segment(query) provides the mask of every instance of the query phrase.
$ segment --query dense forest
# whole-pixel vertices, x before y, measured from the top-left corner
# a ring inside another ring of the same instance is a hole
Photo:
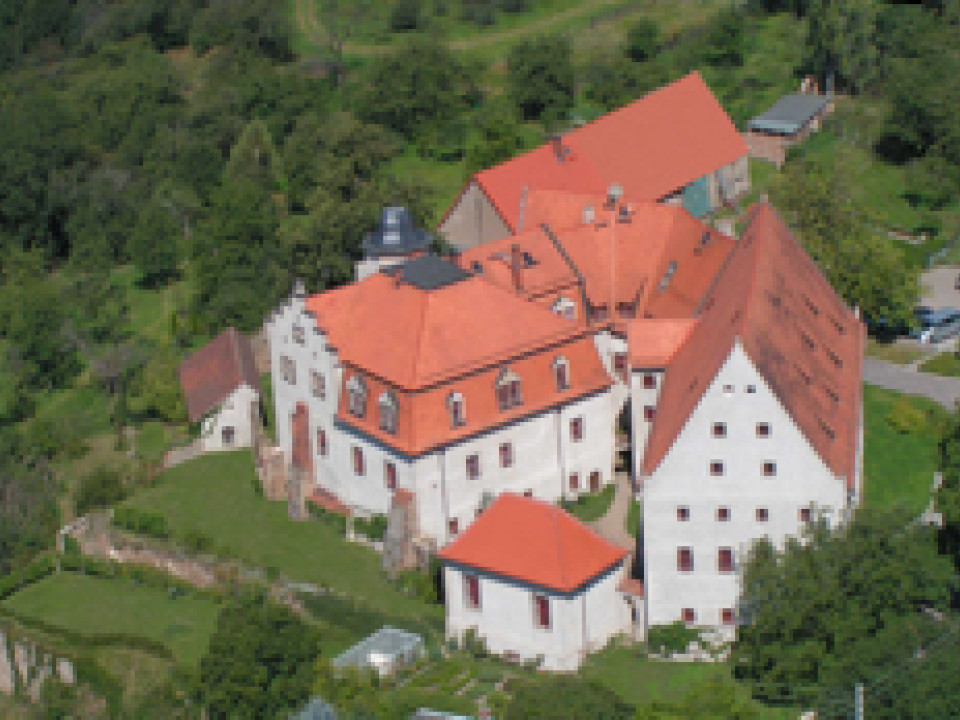
[[[258,0],[5,0],[0,12],[0,576],[24,567],[53,541],[57,527],[78,512],[114,502],[150,478],[143,465],[123,463],[131,428],[187,426],[175,370],[182,357],[230,324],[252,332],[300,277],[313,292],[349,281],[364,233],[372,229],[383,204],[407,204],[421,224],[431,228],[468,176],[693,70],[701,72],[739,128],[810,74],[844,98],[823,134],[792,154],[782,173],[754,174],[755,197],[768,192],[846,301],[860,305],[875,328],[907,326],[918,294],[918,272],[932,255],[954,252],[960,231],[960,42],[960,4],[954,0],[901,3],[870,0],[764,0],[668,5],[618,3],[581,26],[562,25],[459,49],[448,34],[472,38],[514,27],[527,13],[550,18],[548,0],[320,0],[312,4],[323,32],[306,35],[291,3]],[[109,438],[103,457],[74,470],[96,438]],[[890,179],[889,187],[862,182],[865,176]],[[904,244],[899,235],[923,237],[922,244]]]

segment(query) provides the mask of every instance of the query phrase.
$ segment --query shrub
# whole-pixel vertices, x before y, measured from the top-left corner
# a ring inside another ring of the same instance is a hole
[[[53,573],[56,568],[56,564],[52,556],[46,555],[37,558],[23,568],[0,579],[0,600],[25,587],[36,582]]]
[[[898,433],[903,434],[921,432],[928,426],[926,414],[907,397],[900,397],[895,403],[885,418],[886,422]]]
[[[649,650],[663,656],[669,657],[675,654],[686,652],[691,642],[699,642],[701,633],[698,629],[689,627],[681,621],[677,621],[668,625],[653,626],[649,629],[647,637],[647,645]]]
[[[81,515],[94,508],[105,508],[123,499],[126,493],[121,476],[114,468],[100,467],[82,479],[76,501],[76,512]]]
[[[168,538],[170,534],[165,518],[158,513],[150,511],[142,511],[134,508],[125,507],[115,509],[113,516],[113,525],[132,532],[162,539]]]
[[[196,530],[191,530],[185,533],[183,540],[185,546],[188,551],[195,554],[212,552],[214,546],[214,542],[212,538]]]
[[[354,519],[354,530],[371,540],[382,541],[385,537],[388,521],[387,516],[383,515],[374,515],[369,518],[358,517]]]

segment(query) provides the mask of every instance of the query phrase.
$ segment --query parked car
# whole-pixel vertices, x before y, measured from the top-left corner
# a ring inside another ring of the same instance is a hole
[[[917,308],[915,315],[917,324],[909,335],[923,344],[935,344],[956,336],[960,331],[960,311],[956,308],[942,308],[938,310],[934,310],[927,308]]]

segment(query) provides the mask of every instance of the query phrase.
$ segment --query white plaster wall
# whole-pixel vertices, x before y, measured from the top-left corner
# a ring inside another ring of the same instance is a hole
[[[377,273],[384,269],[392,267],[405,262],[409,259],[407,255],[394,255],[373,258],[367,257],[355,263],[355,280],[359,282],[369,276]]]
[[[494,241],[510,234],[509,229],[475,181],[471,181],[443,222],[439,225],[438,230],[449,244],[460,250],[465,250],[482,243]]]
[[[799,509],[812,503],[818,508],[830,510],[835,521],[845,502],[845,483],[831,473],[786,412],[738,343],[656,471],[644,481],[644,522],[645,586],[648,624],[667,624],[680,618],[682,608],[694,608],[698,625],[719,626],[722,608],[735,608],[740,590],[738,573],[721,574],[716,567],[719,547],[733,547],[738,565],[745,559],[752,540],[766,535],[778,544],[801,531]],[[694,551],[694,572],[677,571],[677,548],[689,545]],[[728,433],[725,439],[712,438],[712,423],[725,421]],[[723,477],[710,476],[709,464],[714,459],[726,463]],[[771,424],[770,438],[756,438],[755,426],[759,421]],[[768,460],[777,462],[777,476],[764,477],[761,465]],[[730,507],[731,520],[719,523],[715,515],[719,506]],[[677,507],[682,505],[690,508],[690,521],[677,521]],[[767,507],[770,519],[765,523],[756,521],[756,508]],[[747,394],[746,386],[755,385],[756,393]],[[724,385],[732,385],[732,392],[724,392]]]
[[[217,410],[206,417],[202,423],[200,440],[203,452],[229,450],[252,446],[254,429],[251,414],[251,406],[258,403],[259,394],[244,383],[232,393],[220,406]],[[234,427],[234,440],[232,444],[224,444],[222,434],[223,428]]]
[[[315,457],[315,466],[319,485],[335,494],[359,515],[385,514],[389,511],[393,493],[387,486],[385,464],[390,461],[395,465],[397,477],[397,489],[416,490],[415,475],[417,462],[345,426],[328,429],[328,454],[326,458]],[[352,447],[361,448],[364,460],[364,475],[358,475],[354,472]]]
[[[573,497],[588,491],[587,484],[590,471],[601,472],[601,486],[611,483],[614,442],[609,393],[605,391],[523,420],[483,433],[417,459],[414,464],[418,514],[422,533],[436,539],[440,547],[454,538],[449,533],[449,520],[456,518],[461,534],[475,518],[485,496],[492,498],[505,490],[521,494],[531,490],[533,497],[554,502],[562,496]],[[574,417],[584,418],[584,439],[580,442],[571,442],[569,424]],[[501,468],[499,450],[501,443],[512,443],[514,462],[511,468]],[[480,477],[472,480],[467,475],[466,458],[477,453],[480,463]],[[568,485],[569,473],[581,472],[580,491],[571,492]]]
[[[631,402],[632,445],[633,451],[633,478],[638,479],[642,478],[643,472],[643,463],[648,439],[653,423],[645,419],[644,408],[649,405],[657,409],[664,376],[663,370],[645,370],[632,367],[630,388]],[[656,387],[650,389],[644,388],[644,377],[647,373],[656,377]]]
[[[622,622],[624,601],[614,589],[621,572],[619,568],[575,593],[567,595],[545,590],[486,573],[478,573],[480,590],[480,608],[473,609],[466,606],[463,571],[457,567],[445,565],[447,635],[460,638],[471,627],[485,640],[488,649],[496,654],[515,653],[522,659],[534,659],[542,655],[546,669],[566,671],[576,670],[586,652],[602,647],[613,634],[626,631],[628,624]],[[535,625],[534,594],[545,594],[550,598],[551,628],[540,628]]]

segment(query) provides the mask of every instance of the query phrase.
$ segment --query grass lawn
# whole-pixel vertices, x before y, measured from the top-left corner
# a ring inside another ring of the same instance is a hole
[[[867,338],[866,355],[889,362],[902,365],[909,365],[925,357],[928,353],[919,348],[894,343],[880,342],[873,338]]]
[[[913,406],[933,418],[942,417],[945,411],[937,404],[924,398],[902,395],[897,392],[865,384],[864,389],[865,438],[864,465],[865,500],[867,504],[883,506],[902,506],[917,514],[927,506],[934,473],[937,469],[937,442],[936,421],[926,423],[915,432],[900,434],[885,420],[897,401],[903,398]]]
[[[605,514],[613,501],[616,489],[614,484],[608,484],[600,492],[585,494],[573,501],[561,501],[561,507],[582,521],[587,522],[596,520]]]
[[[950,377],[960,377],[960,359],[955,352],[946,352],[937,355],[924,362],[919,368],[920,371]]]
[[[160,484],[133,497],[125,505],[160,513],[165,517],[175,537],[181,538],[189,531],[199,532],[211,538],[221,552],[257,567],[277,570],[291,579],[323,585],[348,594],[366,606],[394,616],[439,619],[441,610],[402,593],[386,579],[379,567],[379,556],[368,548],[345,541],[331,527],[319,522],[295,522],[288,519],[286,502],[269,502],[254,493],[255,475],[252,456],[249,450],[207,455],[172,469],[162,476]]]
[[[51,576],[20,591],[3,602],[4,606],[28,619],[34,619],[55,627],[83,634],[100,634],[119,633],[142,637],[160,642],[169,647],[179,661],[188,664],[196,664],[206,650],[210,636],[214,629],[219,609],[213,600],[198,596],[184,596],[173,598],[164,590],[135,584],[127,579],[103,579],[71,573],[63,573]]]
[[[588,659],[581,669],[580,675],[610,688],[626,701],[637,706],[641,706],[657,701],[678,700],[697,685],[714,680],[737,687],[737,692],[746,699],[750,693],[731,678],[729,667],[723,663],[657,661],[646,658],[639,647],[612,646]],[[799,713],[785,708],[770,708],[758,702],[753,702],[759,718],[774,720],[795,720]]]

